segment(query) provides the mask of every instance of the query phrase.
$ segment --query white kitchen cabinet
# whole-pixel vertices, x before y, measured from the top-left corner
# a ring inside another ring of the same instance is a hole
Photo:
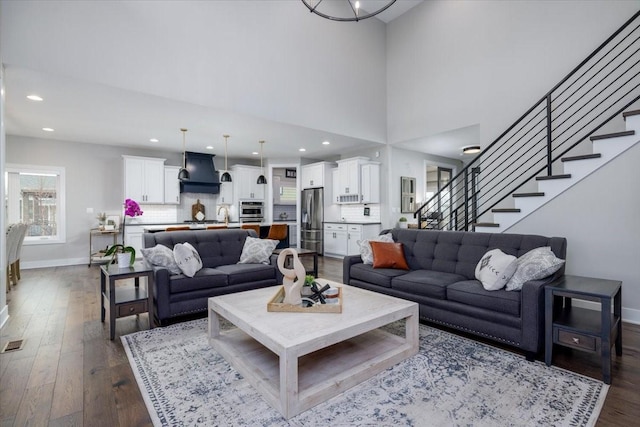
[[[262,173],[262,168],[253,166],[235,165],[232,167],[233,173],[233,178],[235,201],[246,200],[264,200],[266,184],[257,184],[257,179]]]
[[[125,232],[124,241],[126,246],[130,246],[134,248],[136,252],[136,258],[138,259],[142,258],[142,254],[141,250],[144,246],[143,236],[144,232],[143,226],[129,225],[125,225]]]
[[[179,166],[164,166],[164,204],[180,204],[180,182],[178,178],[178,175],[180,168]]]
[[[335,186],[337,193],[333,195],[340,204],[379,203],[379,188],[380,184],[379,177],[379,163],[375,162],[370,162],[368,158],[364,157],[357,157],[338,161],[338,179],[339,183]],[[362,190],[367,192],[366,201]],[[363,177],[363,167],[365,174]],[[364,178],[367,182],[362,182]]]
[[[324,223],[324,254],[341,256],[350,255],[356,255],[360,254],[360,248],[358,242],[364,239],[370,239],[380,234],[381,224],[364,224],[342,223]]]
[[[331,197],[332,203],[336,204],[340,203],[340,187],[339,170],[338,168],[334,168],[333,170],[332,168],[332,177],[333,181],[332,190],[332,199]]]
[[[325,223],[324,228],[324,255],[333,255],[342,256],[346,255],[347,244],[346,246],[347,238],[347,225],[345,224]]]
[[[220,191],[218,197],[218,204],[223,204],[232,205],[234,202],[233,198],[234,190],[233,192],[234,185],[233,187],[233,182],[221,182],[220,187]],[[235,178],[231,178],[234,180],[235,182]]]
[[[361,166],[361,203],[380,203],[380,165],[377,163],[369,163]]]
[[[165,159],[139,157],[127,156],[123,156],[124,160],[124,170],[125,198],[129,198],[134,200],[139,203],[156,204],[164,204],[164,163]]]
[[[301,189],[325,187],[325,192],[332,187],[331,171],[335,166],[335,164],[330,162],[320,162],[301,166]]]
[[[289,223],[288,226],[289,239],[289,243],[291,247],[297,247],[298,241],[297,234],[297,230],[298,228],[297,223]]]
[[[348,225],[347,241],[347,245],[346,254],[349,255],[356,255],[360,253],[358,241],[362,239],[362,225]]]

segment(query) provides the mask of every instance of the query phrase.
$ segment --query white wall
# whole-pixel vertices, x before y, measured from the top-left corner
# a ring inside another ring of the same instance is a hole
[[[24,245],[21,256],[21,266],[27,267],[35,262],[42,266],[75,264],[87,261],[89,253],[89,229],[97,224],[96,214],[103,211],[122,214],[124,187],[122,154],[166,158],[166,165],[180,165],[180,153],[156,152],[118,147],[22,137],[8,135],[6,142],[6,163],[65,167],[66,175],[66,244]],[[93,208],[95,213],[86,213],[87,208]]]
[[[574,186],[511,228],[507,232],[566,237],[568,242],[566,274],[618,280],[623,281],[622,292],[623,320],[640,323],[640,224],[638,220],[640,209],[640,145],[636,145],[628,151]]]
[[[480,143],[486,146],[537,101],[638,10],[638,1],[571,1],[427,1],[389,24],[387,29],[388,143],[395,143],[410,140],[480,123]]]
[[[6,242],[6,235],[5,231],[7,226],[4,213],[0,214],[0,230],[2,230],[2,234],[0,238],[0,322],[0,328],[5,324],[8,319],[9,314],[6,295],[6,287],[11,285],[7,282],[5,272],[7,267]],[[4,68],[1,61],[2,57],[0,53],[0,174],[3,185],[0,185],[0,200],[5,200],[4,176],[5,166],[5,159],[6,153],[5,148],[6,144],[5,139],[4,114],[5,109],[4,102],[5,97],[4,82]]]
[[[386,140],[386,61],[385,24],[373,18],[354,24],[334,22],[314,16],[298,1],[218,1],[90,1],[82,2],[54,1],[4,2],[2,24],[6,47],[5,58],[6,64],[97,82],[116,87],[302,126],[380,142]]]

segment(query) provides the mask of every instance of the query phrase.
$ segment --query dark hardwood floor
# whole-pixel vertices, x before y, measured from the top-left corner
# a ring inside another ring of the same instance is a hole
[[[11,318],[1,331],[0,349],[10,340],[25,339],[21,350],[0,354],[0,426],[150,426],[151,422],[120,340],[120,336],[148,327],[147,315],[135,316],[116,320],[116,340],[109,341],[107,328],[100,320],[99,267],[77,266],[24,270],[19,284],[7,296]],[[613,367],[613,382],[598,422],[600,426],[637,425],[640,417],[640,325],[623,324],[623,356],[616,358]],[[553,362],[563,368],[601,379],[599,358],[585,352],[559,351]],[[337,281],[342,279],[342,264],[340,260],[319,257],[319,275]]]

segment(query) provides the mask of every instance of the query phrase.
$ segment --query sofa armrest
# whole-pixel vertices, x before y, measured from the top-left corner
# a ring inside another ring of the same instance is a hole
[[[349,284],[350,278],[350,270],[352,265],[363,262],[360,255],[353,255],[349,256],[345,256],[343,259],[343,284]]]
[[[557,274],[544,279],[525,282],[521,291],[522,341],[522,347],[523,349],[537,353],[543,349],[544,339],[545,305],[545,296],[544,294],[545,286],[558,279]]]
[[[153,266],[152,268],[154,272],[154,285],[155,315],[158,320],[163,320],[170,317],[170,287],[169,282],[170,272],[166,268]]]
[[[270,265],[274,266],[275,268],[276,276],[276,280],[277,284],[282,284],[283,282],[283,277],[284,277],[282,273],[278,267],[277,262],[278,255],[273,255],[273,253],[270,257]]]

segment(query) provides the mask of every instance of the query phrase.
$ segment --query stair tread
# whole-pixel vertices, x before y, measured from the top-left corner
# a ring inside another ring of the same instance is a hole
[[[640,115],[640,110],[632,110],[623,113],[623,117],[626,121],[626,117],[636,115]]]
[[[501,224],[493,223],[473,223],[472,225],[475,227],[499,227],[500,225]]]
[[[521,209],[513,208],[496,208],[491,210],[493,211],[491,212],[498,213],[517,213],[521,212]]]
[[[590,137],[591,142],[592,141],[617,137],[634,135],[636,131],[632,130],[627,131],[613,133],[600,135]]]
[[[573,161],[591,159],[600,158],[602,154],[598,153],[594,153],[596,154],[592,154],[573,156],[565,157],[561,159],[562,162]]]
[[[512,194],[512,197],[540,197],[545,195],[545,193],[543,192],[534,192],[530,193],[516,193]]]
[[[563,174],[559,175],[543,176],[536,177],[536,180],[541,181],[541,180],[545,180],[564,179],[571,178],[571,174]]]

